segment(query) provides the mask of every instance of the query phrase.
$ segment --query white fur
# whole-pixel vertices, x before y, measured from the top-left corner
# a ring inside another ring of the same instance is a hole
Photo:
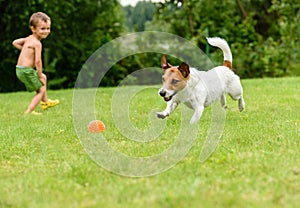
[[[213,46],[218,47],[223,51],[224,60],[227,60],[231,62],[232,64],[232,54],[230,48],[225,40],[218,37],[213,37],[215,38],[207,38],[208,43]]]
[[[218,66],[206,72],[198,70],[194,68],[190,68],[190,77],[185,87],[181,90],[177,92],[171,91],[164,86],[158,91],[160,92],[164,91],[167,97],[172,96],[171,100],[167,102],[167,106],[165,110],[156,114],[160,118],[164,118],[172,113],[180,103],[183,103],[194,110],[194,113],[190,121],[191,124],[196,123],[200,119],[204,109],[215,101],[220,98],[221,104],[224,107],[226,107],[226,100],[225,93],[228,93],[233,100],[238,100],[238,106],[240,111],[244,110],[245,106],[243,95],[243,90],[240,81],[239,77],[232,72],[228,67],[224,66]],[[208,38],[208,42],[212,45],[221,48],[224,56],[224,60],[232,61],[232,55],[229,47],[226,41],[220,38]]]

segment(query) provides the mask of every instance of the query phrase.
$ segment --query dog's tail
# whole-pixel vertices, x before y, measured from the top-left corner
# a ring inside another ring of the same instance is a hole
[[[218,37],[214,37],[212,38],[207,38],[208,43],[213,46],[220,48],[223,52],[224,59],[223,66],[227,66],[230,69],[232,69],[232,54],[229,46],[225,40]]]

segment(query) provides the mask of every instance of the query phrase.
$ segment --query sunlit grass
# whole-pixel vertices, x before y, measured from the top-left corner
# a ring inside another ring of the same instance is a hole
[[[142,178],[128,178],[111,173],[100,167],[87,155],[78,138],[73,124],[72,107],[73,90],[48,91],[49,97],[61,99],[61,105],[43,112],[43,116],[24,116],[23,114],[33,95],[26,92],[0,94],[0,137],[0,203],[1,207],[129,207],[297,207],[300,200],[300,159],[299,155],[300,139],[300,95],[300,78],[283,78],[279,79],[265,79],[243,80],[246,108],[246,112],[238,113],[237,103],[228,99],[228,107],[223,135],[216,150],[208,160],[199,164],[199,155],[210,125],[210,108],[206,109],[199,123],[200,131],[193,147],[184,159],[168,171],[155,176]],[[157,154],[169,147],[172,143],[180,125],[180,115],[179,110],[169,117],[164,130],[157,140],[147,143],[139,143],[128,139],[119,132],[112,117],[112,97],[116,88],[99,88],[95,101],[96,117],[105,123],[107,129],[103,134],[114,149],[135,156],[149,156]],[[157,94],[157,89],[153,87],[142,91],[132,98],[129,108],[131,123],[138,129],[146,131],[151,125],[149,117],[154,109],[162,110],[166,105]]]

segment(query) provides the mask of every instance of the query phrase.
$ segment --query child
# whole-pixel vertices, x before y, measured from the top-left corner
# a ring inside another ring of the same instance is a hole
[[[31,92],[36,90],[36,93],[24,114],[31,114],[38,115],[42,114],[34,111],[34,110],[40,102],[42,109],[46,109],[54,106],[58,104],[60,100],[51,100],[47,98],[46,90],[46,86],[47,80],[46,75],[42,73],[42,47],[41,40],[46,38],[50,33],[50,28],[51,20],[46,14],[41,12],[33,13],[30,19],[30,27],[32,34],[27,37],[14,40],[12,44],[18,49],[21,50],[18,60],[16,68],[16,74],[19,80],[25,84],[27,91]]]

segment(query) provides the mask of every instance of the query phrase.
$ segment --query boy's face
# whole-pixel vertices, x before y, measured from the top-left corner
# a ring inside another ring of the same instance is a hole
[[[32,32],[36,35],[38,39],[45,39],[50,33],[50,27],[51,23],[50,20],[47,20],[46,22],[42,20],[39,20],[36,26],[37,27],[31,27]]]

